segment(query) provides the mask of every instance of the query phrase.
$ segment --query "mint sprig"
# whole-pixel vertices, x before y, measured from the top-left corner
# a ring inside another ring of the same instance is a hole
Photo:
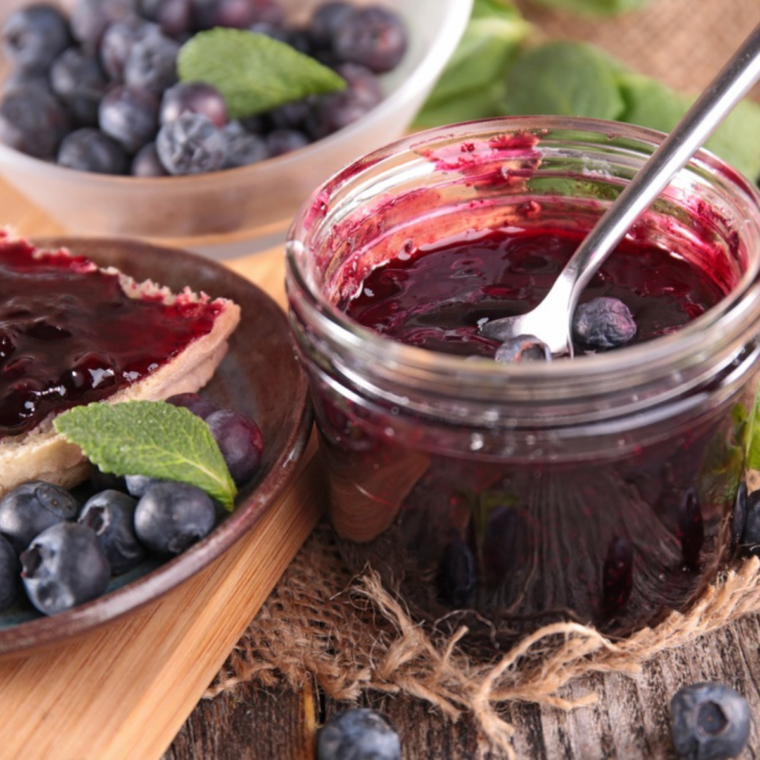
[[[177,64],[180,81],[202,81],[214,86],[224,95],[230,118],[242,118],[270,110],[286,103],[302,99],[310,95],[322,94],[345,89],[346,82],[332,70],[287,44],[264,35],[233,28],[215,28],[195,35],[180,48]]]
[[[56,431],[81,448],[85,456],[102,471],[122,476],[137,474],[155,478],[179,481],[197,486],[219,501],[227,510],[233,511],[236,488],[220,450],[206,423],[188,410],[165,402],[141,401],[130,401],[116,404],[96,403],[71,409],[59,415],[54,421]]]

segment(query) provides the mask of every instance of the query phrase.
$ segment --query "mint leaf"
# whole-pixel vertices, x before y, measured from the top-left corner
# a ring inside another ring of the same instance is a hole
[[[591,44],[562,40],[557,40],[535,46],[519,54],[509,68],[505,104],[507,113],[517,115],[545,114],[550,115],[580,116],[613,120],[617,119],[624,110],[625,106],[616,77],[620,64]]]
[[[216,87],[224,95],[230,118],[241,118],[269,110],[288,102],[300,100],[310,95],[327,93],[343,89],[346,82],[332,70],[287,44],[264,35],[231,28],[215,28],[195,35],[180,48],[177,64],[179,78],[183,81],[203,81]]]
[[[649,0],[536,0],[539,4],[556,9],[586,15],[613,16],[639,9],[648,4]]]
[[[751,180],[756,181],[760,176],[760,143],[753,137],[760,134],[760,105],[746,98],[739,103],[718,128],[707,142],[705,147],[712,151]]]
[[[760,470],[760,385],[757,386],[752,412],[749,419],[749,426],[747,452],[747,468],[754,470]]]
[[[71,409],[59,415],[54,421],[56,431],[81,448],[86,457],[103,471],[120,475],[141,474],[149,477],[180,481],[197,486],[219,501],[229,511],[233,510],[236,488],[222,455],[205,422],[187,410],[164,402],[130,401],[116,404],[96,403]]]

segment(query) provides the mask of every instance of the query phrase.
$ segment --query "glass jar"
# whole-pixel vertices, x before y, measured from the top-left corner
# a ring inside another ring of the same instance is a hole
[[[338,306],[358,293],[368,272],[411,248],[509,226],[588,230],[655,149],[662,135],[632,126],[584,119],[529,117],[484,121],[417,133],[357,161],[317,190],[292,225],[287,246],[287,287],[292,328],[311,384],[330,499],[329,512],[344,559],[355,572],[371,565],[418,619],[449,626],[469,625],[471,644],[492,649],[555,620],[576,620],[620,636],[690,605],[735,551],[743,527],[734,503],[744,472],[748,430],[758,378],[758,331],[760,327],[760,199],[751,184],[713,156],[700,152],[634,227],[629,236],[671,251],[717,283],[725,295],[708,311],[669,335],[606,353],[543,363],[507,364],[443,354],[395,342],[350,320]]]

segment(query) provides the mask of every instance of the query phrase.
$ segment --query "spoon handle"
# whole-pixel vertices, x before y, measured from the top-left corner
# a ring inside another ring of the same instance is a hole
[[[675,129],[671,132],[596,224],[570,259],[564,273],[572,284],[570,290],[569,314],[573,313],[581,293],[601,265],[641,214],[650,206],[672,178],[704,143],[729,112],[760,77],[760,23],[695,102]],[[566,291],[567,279],[564,286],[558,282],[559,289]]]

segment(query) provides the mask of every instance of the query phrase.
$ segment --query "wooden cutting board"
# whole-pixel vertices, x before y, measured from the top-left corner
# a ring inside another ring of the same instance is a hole
[[[319,519],[322,503],[315,497],[318,472],[313,455],[316,445],[313,439],[302,459],[300,469],[281,498],[249,534],[218,560],[166,596],[101,628],[43,652],[0,661],[0,757],[5,759],[113,760],[160,758],[247,626]],[[26,237],[62,234],[62,230],[0,180],[0,224],[9,224]],[[284,305],[282,250],[277,250],[233,261],[230,267],[252,280]]]

